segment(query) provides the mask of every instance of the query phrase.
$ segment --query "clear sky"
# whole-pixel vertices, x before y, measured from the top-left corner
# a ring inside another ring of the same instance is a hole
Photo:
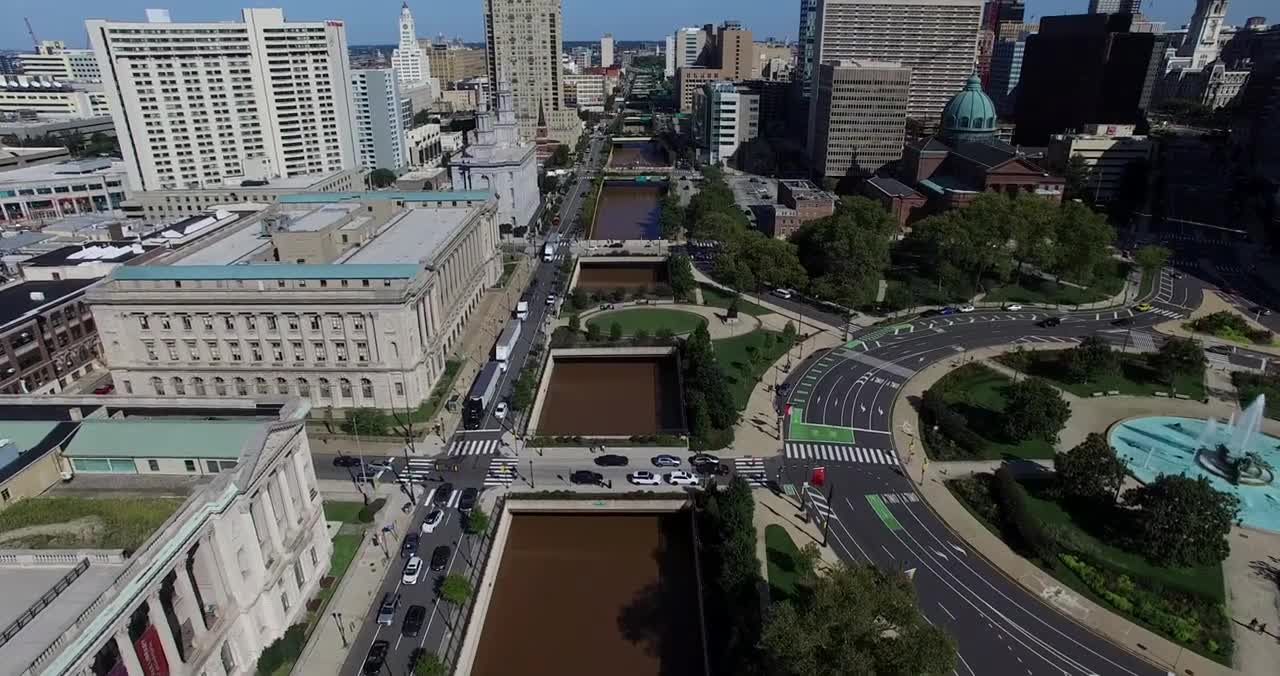
[[[347,23],[350,44],[388,44],[396,41],[396,23],[401,0],[141,0],[4,0],[3,18],[0,22],[0,48],[29,49],[30,41],[21,18],[28,17],[40,39],[63,39],[73,46],[86,46],[83,18],[94,17],[142,21],[145,7],[169,8],[174,20],[224,20],[238,17],[241,6],[283,7],[289,19],[341,19]],[[609,31],[619,40],[659,40],[678,25],[699,25],[737,18],[758,37],[796,38],[799,0],[562,0],[566,40],[592,40]],[[483,40],[482,0],[410,0],[420,37],[433,36],[440,32],[470,41]],[[1189,21],[1195,0],[1144,0],[1144,9],[1152,18],[1166,21],[1171,29]],[[1228,22],[1240,25],[1248,16],[1272,14],[1271,21],[1280,21],[1280,5],[1274,0],[1230,0]],[[1089,0],[1027,0],[1029,17],[1084,12]]]

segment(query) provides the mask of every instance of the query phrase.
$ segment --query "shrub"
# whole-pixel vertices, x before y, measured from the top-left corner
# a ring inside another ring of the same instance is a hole
[[[386,498],[377,498],[361,508],[357,515],[357,520],[361,523],[372,523],[375,519],[378,512],[386,505]]]
[[[301,654],[306,642],[306,623],[299,623],[291,626],[285,631],[284,635],[265,648],[258,660],[256,670],[258,674],[265,675],[271,674],[285,665],[294,662]]]
[[[995,472],[994,495],[1000,508],[1001,520],[1009,531],[1016,536],[1026,551],[1042,561],[1050,561],[1054,555],[1055,545],[1041,523],[1029,510],[1026,504],[1025,490],[1017,482],[1008,466],[1003,466]]]

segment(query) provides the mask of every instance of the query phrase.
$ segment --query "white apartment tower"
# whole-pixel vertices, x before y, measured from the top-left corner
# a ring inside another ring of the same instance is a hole
[[[742,144],[759,136],[760,105],[758,96],[739,89],[735,83],[728,81],[710,81],[695,92],[692,119],[693,136],[703,160],[712,164],[724,165],[730,162]]]
[[[666,37],[664,53],[665,58],[664,77],[674,77],[676,72],[675,59],[675,47],[676,43],[674,34]]]
[[[359,163],[362,168],[370,170],[381,168],[397,170],[407,165],[406,139],[401,104],[401,95],[396,70],[385,69],[357,69],[353,71],[352,85],[354,122]]]
[[[39,76],[60,81],[90,82],[95,83],[101,81],[101,74],[93,49],[74,49],[66,48],[64,42],[59,40],[42,40],[34,53],[17,55],[22,68],[22,74],[29,76]]]
[[[612,33],[605,33],[600,40],[600,65],[603,69],[614,65],[614,39]]]
[[[286,22],[282,9],[244,8],[240,21],[171,23],[167,10],[148,10],[145,23],[87,19],[86,27],[103,76],[103,83],[133,191],[220,187],[247,178],[285,177],[339,171],[356,166],[346,34],[342,21]]]
[[[415,23],[406,1],[402,6],[399,19],[398,46],[392,53],[392,66],[398,74],[399,82],[405,84],[413,84],[431,79],[429,61],[425,51],[418,42]]]
[[[908,116],[921,120],[937,119],[952,96],[962,89],[975,66],[983,0],[818,0],[814,18],[814,42],[811,81],[821,63],[843,60],[854,60],[898,63],[912,70]]]
[[[485,26],[489,82],[499,82],[499,72],[510,72],[515,110],[521,140],[534,140],[542,129],[552,138],[562,143],[575,144],[583,126],[575,110],[565,107],[561,79],[562,17],[560,0],[485,0]],[[491,106],[496,107],[497,102],[491,92]]]

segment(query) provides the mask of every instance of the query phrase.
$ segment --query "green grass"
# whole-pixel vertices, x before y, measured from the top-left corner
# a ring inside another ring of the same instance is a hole
[[[414,422],[427,422],[434,418],[447,399],[454,383],[458,376],[462,362],[458,360],[448,360],[445,364],[445,370],[441,378],[433,389],[429,398],[413,411],[411,418]]]
[[[49,530],[4,541],[3,547],[43,549],[58,548],[82,548],[135,550],[182,505],[183,500],[167,498],[134,498],[32,497],[18,502],[0,513],[0,535],[16,529],[39,526],[50,526]],[[53,527],[82,519],[86,520],[83,526],[59,532]]]
[[[503,264],[503,271],[498,282],[498,287],[506,287],[518,266],[518,261],[505,261]]]
[[[1096,392],[1117,391],[1124,395],[1151,396],[1156,392],[1174,392],[1187,395],[1196,400],[1203,400],[1206,395],[1202,376],[1181,374],[1175,377],[1172,389],[1169,383],[1161,381],[1155,372],[1148,367],[1142,356],[1130,354],[1120,355],[1121,367],[1118,371],[1106,374],[1089,383],[1075,383],[1064,380],[1065,362],[1069,350],[1053,350],[1000,355],[996,361],[1034,376],[1044,378],[1060,388],[1077,396],[1089,397]]]
[[[981,453],[972,458],[993,460],[1014,457],[1028,459],[1051,459],[1055,454],[1052,444],[1042,439],[1032,439],[1016,443],[1009,443],[999,439],[1000,420],[1007,404],[1005,392],[1011,383],[1010,379],[997,371],[988,368],[953,372],[944,378],[947,382],[935,384],[951,388],[948,397],[951,408],[965,417],[969,427],[986,442]]]
[[[1151,293],[1158,274],[1158,270],[1144,270],[1142,276],[1139,292],[1137,298],[1140,299],[1146,299]]]
[[[1084,289],[1037,277],[1025,276],[1021,281],[996,287],[986,294],[983,301],[1076,305],[1097,302],[1113,297],[1123,291],[1128,269],[1128,265],[1113,261],[1099,274],[1099,278]]]
[[[765,536],[767,571],[772,601],[782,601],[795,596],[799,575],[795,565],[800,551],[784,527],[776,524],[772,524],[765,527]]]
[[[705,284],[701,284],[703,305],[727,309],[734,298],[730,293],[719,288]],[[740,313],[756,316],[760,316],[773,313],[773,311],[743,298],[738,299],[738,308]]]
[[[326,500],[323,505],[324,512],[326,521],[339,521],[345,523],[359,523],[358,513],[363,509],[363,503],[351,502],[330,501]]]
[[[685,311],[653,308],[636,308],[607,312],[593,316],[585,322],[587,326],[595,325],[600,328],[602,335],[609,336],[612,324],[617,323],[621,326],[624,335],[634,335],[637,330],[647,330],[652,337],[659,329],[666,328],[678,335],[687,334],[706,323],[706,319],[699,315]]]
[[[739,411],[745,408],[752,391],[762,376],[778,358],[787,352],[787,347],[782,340],[782,333],[762,329],[758,329],[740,336],[712,341],[713,349],[729,383],[736,407]],[[772,346],[765,348],[766,336],[773,336]],[[755,362],[751,360],[751,353],[761,355]]]

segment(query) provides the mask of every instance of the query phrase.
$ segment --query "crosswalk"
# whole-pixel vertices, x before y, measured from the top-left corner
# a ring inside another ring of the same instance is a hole
[[[474,440],[467,440],[463,439],[452,442],[449,448],[448,456],[483,455],[497,453],[500,443],[500,439]]]
[[[487,468],[484,483],[485,487],[496,486],[508,487],[513,483],[516,477],[518,460],[514,458],[492,458]]]
[[[399,471],[397,480],[401,483],[425,483],[431,471],[435,469],[435,461],[427,458],[410,457],[406,467]]]
[[[764,488],[768,486],[768,482],[767,475],[763,458],[749,457],[738,457],[734,459],[735,473],[744,478],[751,487],[756,488]]]
[[[1076,344],[1082,340],[1077,337],[1063,336],[1025,336],[1014,341],[1014,343],[1047,343]]]
[[[833,444],[792,442],[785,445],[785,457],[809,460],[823,460],[855,463],[892,465],[899,464],[895,453],[891,450]]]
[[[919,497],[914,492],[905,492],[901,493],[886,493],[881,495],[885,502],[891,504],[898,504],[915,503],[920,501]]]
[[[1163,308],[1154,307],[1148,312],[1174,319],[1179,319],[1185,317],[1185,314]]]

